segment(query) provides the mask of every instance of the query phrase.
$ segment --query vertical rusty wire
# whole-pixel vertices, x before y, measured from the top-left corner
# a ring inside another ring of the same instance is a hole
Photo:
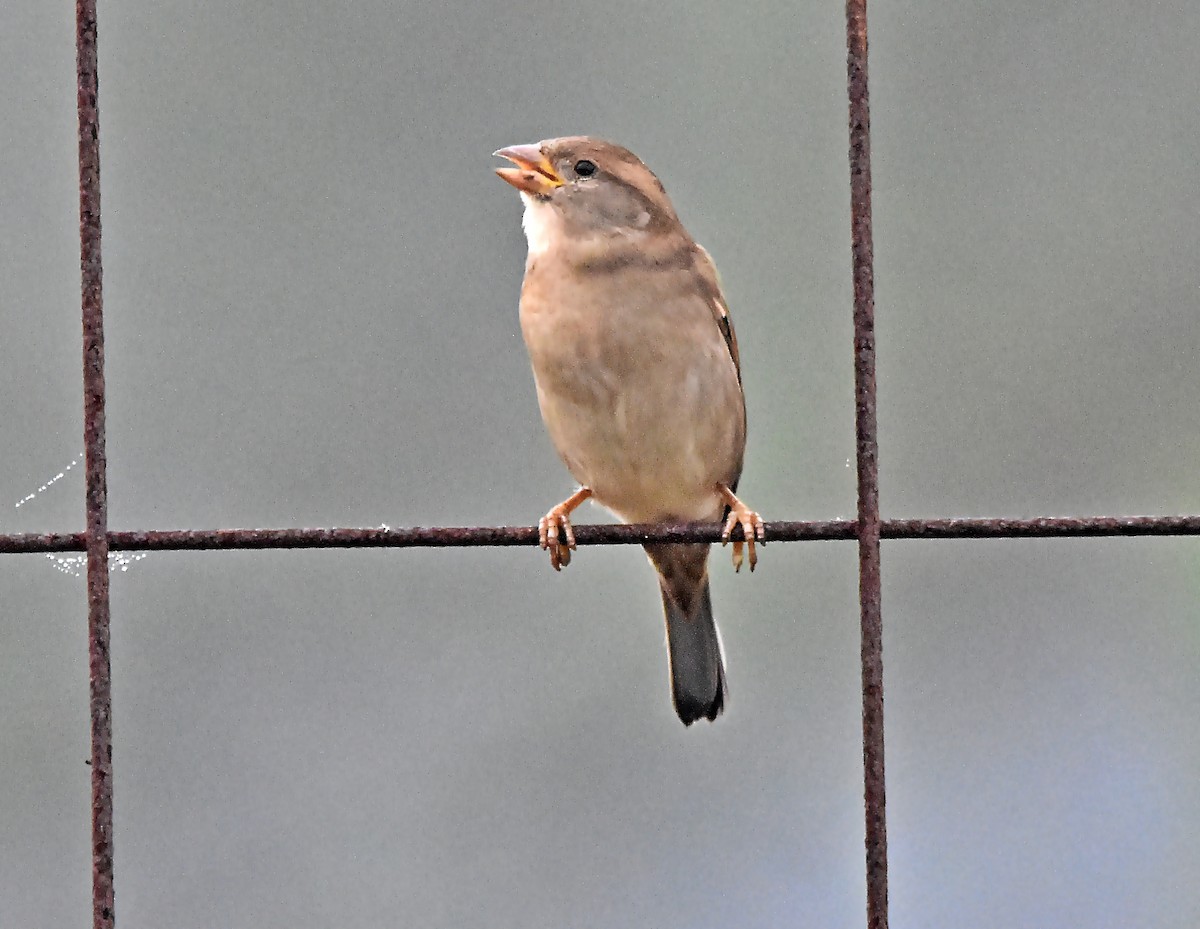
[[[113,857],[113,805],[112,801],[110,620],[105,439],[105,397],[103,337],[96,1],[77,0],[77,94],[79,145],[80,232],[86,498],[86,532],[91,743],[91,800],[93,888],[93,926],[97,929],[112,929],[114,922]]]
[[[875,354],[874,298],[866,0],[846,0],[848,64],[849,144],[854,305],[854,345],[858,502],[858,541],[859,555],[866,874],[868,929],[887,929],[887,856],[883,697],[881,589]]]

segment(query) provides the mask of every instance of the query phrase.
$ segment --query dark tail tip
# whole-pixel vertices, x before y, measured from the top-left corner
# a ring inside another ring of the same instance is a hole
[[[686,613],[664,587],[663,596],[666,621],[673,703],[679,718],[687,727],[702,717],[712,721],[723,711],[728,698],[728,688],[720,636],[712,614],[708,583],[706,578],[700,596],[694,598],[690,615]]]

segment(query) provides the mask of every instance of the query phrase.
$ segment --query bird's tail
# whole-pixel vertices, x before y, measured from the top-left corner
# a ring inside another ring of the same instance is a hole
[[[707,574],[708,544],[656,544],[644,546],[658,573],[664,606],[673,701],[678,715],[686,726],[701,718],[713,720],[723,711],[728,695],[722,643],[712,612]]]

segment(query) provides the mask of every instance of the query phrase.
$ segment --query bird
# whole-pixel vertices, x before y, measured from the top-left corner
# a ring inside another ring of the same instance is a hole
[[[581,487],[539,520],[539,543],[556,571],[569,564],[576,542],[569,515],[589,497],[627,524],[723,520],[723,545],[739,525],[742,537],[733,540],[732,563],[740,571],[744,543],[751,571],[757,563],[756,543],[765,541],[765,522],[736,496],[746,443],[746,411],[737,339],[713,260],[683,227],[659,179],[636,155],[618,144],[587,136],[571,136],[503,148],[493,153],[511,163],[494,171],[517,190],[524,205],[522,224],[528,248],[519,304],[520,326],[532,368],[541,415],[557,453]],[[657,574],[664,608],[673,706],[685,727],[702,718],[712,721],[727,707],[728,685],[723,645],[712,611],[708,574],[709,543],[654,543],[643,546]]]

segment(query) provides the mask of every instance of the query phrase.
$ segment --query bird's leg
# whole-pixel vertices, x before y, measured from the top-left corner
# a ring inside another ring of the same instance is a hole
[[[750,571],[754,571],[757,562],[756,541],[765,541],[765,528],[763,520],[758,513],[748,508],[725,483],[719,483],[716,489],[730,509],[722,534],[722,544],[728,544],[733,527],[740,524],[743,536],[748,551]],[[733,540],[732,560],[736,571],[740,571],[743,560],[743,540]]]
[[[551,564],[557,572],[571,561],[571,550],[576,549],[576,542],[570,521],[569,514],[593,494],[589,487],[582,487],[568,498],[554,507],[543,517],[539,520],[539,541],[541,549],[549,551]]]

